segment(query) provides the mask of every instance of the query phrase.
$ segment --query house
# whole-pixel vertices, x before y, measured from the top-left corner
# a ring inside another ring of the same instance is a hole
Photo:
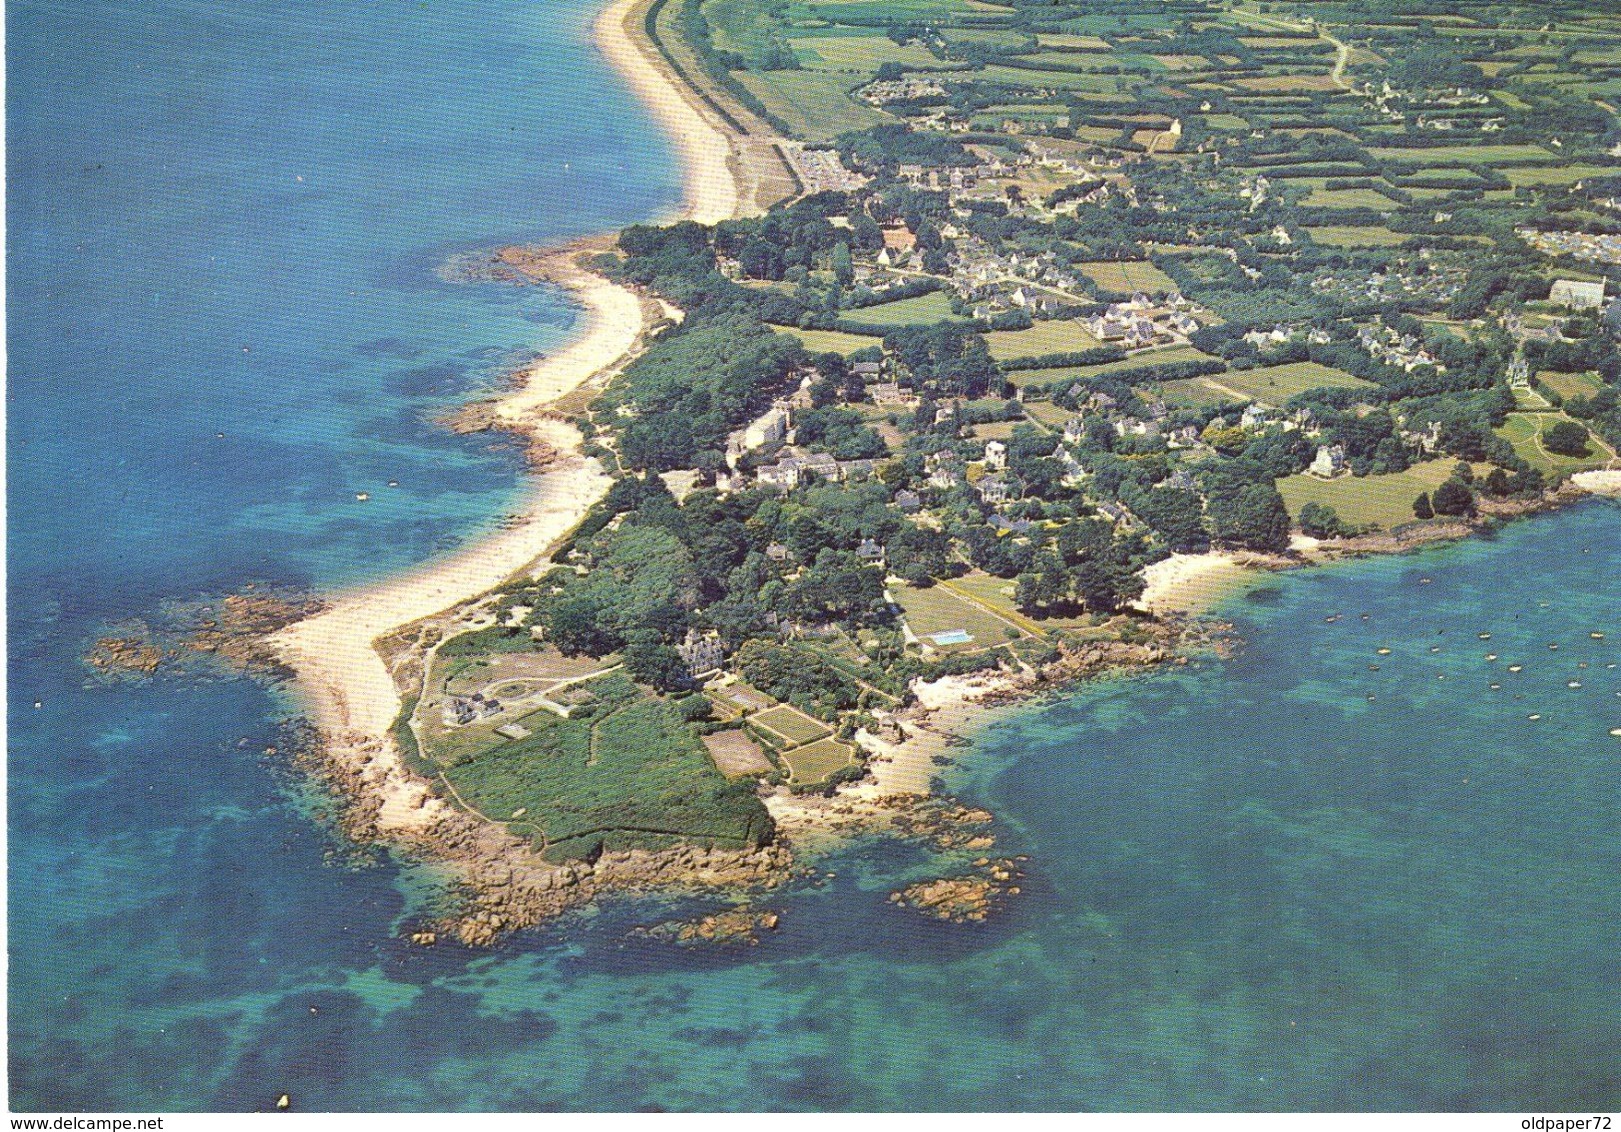
[[[778,542],[774,542],[768,545],[766,552],[767,558],[778,563],[787,561],[790,556],[789,548],[785,545]]]
[[[852,459],[837,462],[838,476],[844,480],[862,479],[872,475],[878,461],[867,459]]]
[[[1063,433],[1063,441],[1067,444],[1074,444],[1080,442],[1085,436],[1085,424],[1083,418],[1078,415],[1065,422]]]
[[[823,453],[812,453],[812,454],[796,458],[800,466],[802,476],[807,473],[813,474],[825,480],[837,480],[840,475],[839,463],[833,456]]]
[[[997,440],[991,440],[986,443],[984,453],[984,462],[986,467],[993,470],[1001,470],[1007,468],[1007,449],[1005,443]]]
[[[1172,333],[1186,337],[1196,332],[1201,328],[1199,323],[1189,315],[1178,311],[1171,314],[1166,321],[1165,326]]]
[[[800,468],[796,460],[787,460],[775,465],[761,466],[756,472],[757,481],[760,485],[784,491],[788,491],[798,487],[800,482]]]
[[[697,679],[720,668],[724,661],[724,650],[718,635],[712,633],[700,635],[696,629],[688,628],[684,642],[676,645],[675,650],[682,660],[690,677]]]
[[[782,443],[785,439],[789,423],[789,415],[780,408],[775,408],[745,428],[742,444],[745,450],[753,450]]]
[[[868,387],[868,393],[874,403],[878,405],[904,405],[910,401],[910,394],[897,383],[875,383]]]
[[[1240,419],[1240,428],[1247,430],[1254,430],[1264,427],[1268,420],[1267,411],[1257,404],[1251,404],[1244,409]]]
[[[1339,445],[1320,446],[1316,456],[1307,470],[1308,474],[1325,479],[1332,479],[1347,472],[1343,447]]]
[[[882,363],[877,361],[860,361],[852,364],[850,368],[852,373],[866,380],[880,376],[882,372]]]
[[[874,540],[870,538],[864,538],[856,550],[857,555],[864,563],[882,565],[885,560],[885,548]]]
[[[986,476],[978,481],[975,486],[981,498],[985,503],[993,505],[1008,502],[1013,494],[1009,482],[1001,476]]]
[[[1605,281],[1591,282],[1560,279],[1553,283],[1549,297],[1551,303],[1579,310],[1603,307],[1605,296]]]
[[[896,507],[904,513],[914,513],[921,509],[922,503],[921,498],[917,493],[910,490],[904,489],[896,493],[893,502]]]

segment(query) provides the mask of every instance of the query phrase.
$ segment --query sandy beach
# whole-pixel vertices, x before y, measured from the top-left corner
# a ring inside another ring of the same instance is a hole
[[[599,16],[593,28],[597,46],[659,122],[679,152],[683,168],[684,217],[708,225],[737,216],[740,211],[740,184],[731,136],[691,91],[670,72],[669,66],[636,30],[636,22],[645,17],[646,0],[615,0]]]
[[[539,258],[541,276],[566,290],[584,310],[578,334],[565,348],[530,367],[507,396],[487,408],[493,422],[540,443],[556,457],[534,478],[526,502],[510,525],[457,551],[373,587],[335,596],[328,609],[276,633],[268,642],[278,659],[295,673],[298,691],[322,737],[326,756],[358,774],[382,802],[376,825],[380,831],[422,829],[440,817],[444,805],[403,763],[390,732],[403,704],[375,643],[381,637],[479,596],[532,564],[575,525],[612,482],[596,461],[581,456],[579,431],[546,412],[551,403],[625,363],[639,346],[645,326],[642,297],[574,263],[587,242]],[[709,121],[660,60],[645,53],[626,22],[638,18],[641,0],[615,0],[594,25],[597,45],[659,119],[677,146],[683,163],[683,215],[708,224],[736,215],[740,202],[728,136]]]
[[[1144,569],[1146,588],[1136,605],[1146,611],[1156,613],[1201,611],[1226,594],[1234,583],[1245,576],[1246,570],[1232,555],[1215,550],[1199,554],[1173,553],[1170,557]]]

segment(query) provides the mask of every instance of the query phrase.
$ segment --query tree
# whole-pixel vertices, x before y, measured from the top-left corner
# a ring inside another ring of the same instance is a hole
[[[1511,489],[1508,476],[1505,470],[1495,466],[1485,478],[1484,485],[1486,492],[1496,497],[1502,497],[1508,495]]]
[[[1468,486],[1455,479],[1449,479],[1436,489],[1431,501],[1435,515],[1448,516],[1461,516],[1473,513],[1475,506],[1474,495]]]
[[[1287,548],[1289,542],[1290,520],[1282,497],[1271,483],[1253,483],[1240,487],[1236,492],[1213,495],[1210,500],[1209,513],[1213,521],[1216,537],[1230,544],[1265,551],[1280,551]]]
[[[1421,492],[1416,498],[1413,505],[1413,512],[1418,519],[1425,520],[1432,519],[1435,514],[1429,494]]]
[[[1299,517],[1299,523],[1303,532],[1309,536],[1321,538],[1336,538],[1346,533],[1342,522],[1333,507],[1313,501],[1305,504],[1301,510]]]
[[[1543,444],[1552,453],[1570,456],[1584,456],[1588,454],[1589,433],[1585,427],[1573,421],[1564,420],[1556,423],[1543,433]]]
[[[664,692],[678,691],[691,683],[684,663],[674,648],[664,643],[657,632],[645,629],[636,629],[627,634],[631,639],[622,652],[626,670],[633,679]]]

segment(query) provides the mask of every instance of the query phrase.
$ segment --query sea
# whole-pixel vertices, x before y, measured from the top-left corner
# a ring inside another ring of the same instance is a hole
[[[276,747],[289,705],[246,679],[94,682],[79,658],[108,625],[248,584],[326,591],[365,583],[492,530],[522,492],[522,456],[495,439],[451,435],[435,417],[494,388],[515,363],[566,342],[578,315],[555,291],[473,280],[456,266],[504,243],[561,241],[667,212],[680,195],[672,148],[588,41],[595,4],[581,0],[241,1],[10,0],[7,5],[8,1100],[15,1111],[252,1109],[355,1110],[911,1109],[1022,1110],[1613,1109],[1621,1105],[1621,675],[1621,507],[1598,500],[1457,545],[1268,577],[1225,602],[1238,647],[1175,670],[1102,682],[1000,713],[941,770],[941,788],[997,814],[998,853],[1028,855],[1019,891],[985,924],[937,923],[888,900],[934,864],[917,846],[855,840],[767,903],[782,919],[756,946],[679,948],[635,929],[720,904],[614,898],[481,952],[400,939],[436,891],[427,870],[349,847]]]

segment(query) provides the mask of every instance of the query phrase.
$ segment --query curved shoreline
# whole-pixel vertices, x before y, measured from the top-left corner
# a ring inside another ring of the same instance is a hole
[[[317,730],[325,759],[367,802],[377,803],[372,823],[378,832],[422,832],[448,814],[448,807],[405,764],[391,731],[404,705],[393,675],[375,645],[380,638],[478,597],[535,562],[579,521],[612,481],[596,461],[580,455],[581,436],[573,426],[548,411],[550,405],[593,380],[606,380],[636,353],[648,324],[640,295],[578,265],[579,255],[610,248],[612,235],[579,241],[539,257],[524,270],[565,290],[584,310],[583,326],[567,346],[526,370],[515,390],[484,408],[490,423],[522,435],[558,454],[532,481],[521,509],[508,527],[387,580],[334,596],[329,607],[272,635],[267,642],[276,659],[295,675],[295,690]],[[741,197],[728,137],[706,120],[628,27],[643,0],[614,0],[593,23],[594,43],[661,123],[679,152],[683,168],[681,216],[711,224],[736,214]]]

